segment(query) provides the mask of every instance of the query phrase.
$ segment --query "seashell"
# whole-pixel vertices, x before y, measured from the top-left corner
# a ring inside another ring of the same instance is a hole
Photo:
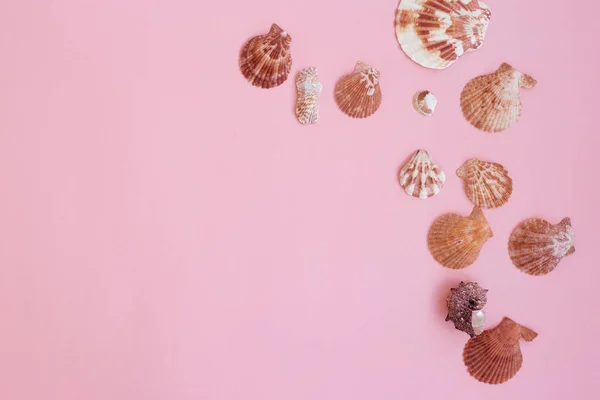
[[[445,321],[452,321],[456,329],[467,333],[472,337],[480,334],[483,330],[485,319],[485,315],[482,310],[487,301],[487,294],[488,290],[481,287],[476,283],[472,282],[465,283],[461,282],[457,288],[451,288],[451,291],[447,298],[447,302],[448,314]]]
[[[470,374],[479,381],[491,384],[499,384],[508,381],[520,370],[523,360],[519,340],[523,339],[529,342],[536,338],[538,334],[532,330],[516,323],[512,320],[505,317],[496,327],[470,339],[466,344],[463,353],[463,360]]]
[[[475,206],[468,218],[454,213],[444,214],[433,222],[428,234],[428,247],[435,260],[445,267],[452,269],[462,269],[474,263],[478,257],[482,247],[487,240],[493,236],[491,229],[481,209]]]
[[[426,116],[432,115],[434,111],[437,104],[437,100],[433,94],[429,91],[418,91],[413,97],[413,106],[416,111],[420,114]]]
[[[483,43],[491,15],[491,11],[484,2],[476,0],[401,0],[395,15],[395,29],[398,42],[407,56],[417,63],[427,68],[440,69],[447,68],[467,52],[478,49]]]
[[[319,109],[318,104],[318,98],[322,90],[322,85],[318,78],[316,67],[308,67],[298,72],[296,79],[297,96],[296,109],[297,120],[302,124],[315,124],[318,120],[318,113]]]
[[[374,68],[361,61],[358,61],[353,72],[341,78],[337,83],[335,89],[335,100],[342,112],[354,118],[365,118],[373,114],[378,109],[381,104],[382,96],[379,82],[380,72]]]
[[[429,153],[425,150],[419,150],[414,153],[410,159],[402,168],[399,173],[399,179],[400,185],[404,188],[406,193],[412,196],[422,199],[426,199],[439,193],[443,187],[445,180],[445,174],[435,162]]]
[[[280,85],[287,79],[291,69],[292,60],[290,53],[290,48],[291,38],[289,34],[281,29],[278,25],[273,24],[267,34],[253,37],[245,43],[241,50],[239,60],[239,64],[241,72],[252,85],[263,88],[272,88]]]
[[[463,114],[469,123],[478,129],[487,132],[501,132],[517,121],[521,114],[522,107],[519,95],[519,88],[533,88],[537,82],[531,76],[523,74],[504,62],[494,73],[477,77],[468,82],[461,93],[461,106]]]
[[[508,249],[510,257],[514,265],[522,271],[531,275],[544,275],[554,270],[563,257],[567,256],[575,252],[574,241],[574,235],[572,230],[570,218],[564,218],[558,225],[553,225],[543,219],[533,218],[521,222],[514,230],[509,238]]]
[[[508,172],[502,165],[495,163],[482,161],[476,158],[472,158],[465,162],[456,172],[457,176],[461,179],[465,181],[465,190],[468,197],[475,206],[482,208],[496,208],[501,206],[509,200],[513,190],[512,181],[508,174]]]

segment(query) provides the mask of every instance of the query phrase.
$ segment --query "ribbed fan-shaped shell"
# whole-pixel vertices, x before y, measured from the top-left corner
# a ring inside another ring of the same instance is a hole
[[[482,45],[491,15],[491,11],[486,4],[478,0],[401,0],[395,15],[395,29],[398,42],[407,56],[417,63],[428,68],[443,69],[449,66],[466,53],[477,49]]]
[[[465,190],[467,195],[474,205],[481,208],[496,208],[501,206],[509,200],[513,189],[512,180],[508,174],[508,172],[502,165],[495,163],[482,161],[473,157],[463,164],[456,172],[458,177],[465,181]]]
[[[469,123],[478,129],[487,132],[499,132],[505,130],[519,119],[522,110],[522,106],[519,94],[519,88],[533,88],[537,83],[535,79],[516,70],[504,62],[495,73],[476,77],[466,84],[461,94],[461,106],[463,114]]]
[[[430,154],[425,150],[419,150],[414,153],[410,159],[402,168],[399,173],[399,179],[400,185],[404,188],[406,193],[414,197],[422,199],[426,199],[439,193],[443,187],[445,180],[445,174],[435,162]]]
[[[510,237],[508,247],[510,257],[514,265],[522,271],[531,275],[544,275],[554,270],[563,257],[567,256],[575,252],[574,241],[574,236],[570,218],[565,218],[558,225],[553,225],[543,219],[533,218],[524,221],[515,228]]]
[[[319,109],[318,102],[318,98],[322,90],[322,85],[319,81],[316,68],[312,67],[308,67],[298,72],[296,79],[297,94],[296,113],[298,121],[302,124],[313,124],[317,122]]]
[[[379,71],[361,61],[357,61],[354,71],[350,74],[342,77],[337,83],[335,89],[335,99],[341,111],[353,118],[365,118],[373,114],[381,106],[382,96],[379,80],[380,75]]]
[[[444,266],[451,269],[462,269],[474,263],[478,257],[482,247],[487,240],[493,236],[491,229],[483,213],[480,208],[474,207],[472,213],[467,217],[452,213],[443,215],[434,221],[429,231],[428,238],[428,247],[434,259]]]
[[[495,384],[504,383],[513,377],[521,368],[523,360],[519,342],[521,338],[527,341],[531,341],[537,337],[537,333],[530,329],[516,323],[506,316],[497,327],[485,331],[479,335],[471,338],[466,344],[463,353],[463,360],[470,374],[476,379],[484,383]]]
[[[431,116],[435,110],[437,104],[437,100],[433,94],[429,91],[418,91],[413,97],[413,106],[415,110],[420,114],[424,116]]]
[[[239,64],[241,72],[252,85],[263,88],[272,88],[280,85],[287,79],[291,69],[292,61],[290,51],[291,37],[277,25],[273,24],[267,34],[253,37],[245,43],[241,50],[239,60]]]

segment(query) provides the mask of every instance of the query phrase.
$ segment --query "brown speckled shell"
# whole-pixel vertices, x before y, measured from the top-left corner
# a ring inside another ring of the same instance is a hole
[[[508,172],[502,165],[495,163],[483,161],[473,158],[463,164],[456,172],[457,176],[465,182],[465,190],[467,195],[474,205],[481,208],[497,208],[508,202],[513,190],[512,180],[508,174]]]
[[[395,30],[397,39],[402,49],[408,57],[417,63],[427,68],[442,69],[451,65],[465,53],[478,49],[483,43],[491,15],[491,11],[483,1],[477,0],[464,1],[458,0],[400,0],[395,17]]]
[[[537,218],[533,218],[524,221],[517,226],[513,231],[509,239],[508,249],[510,257],[514,265],[522,271],[530,275],[544,275],[554,270],[561,260],[565,257],[575,252],[574,239],[570,218],[565,218],[558,225],[553,225],[543,219]]]
[[[263,88],[272,88],[280,85],[286,81],[291,70],[292,61],[290,51],[291,37],[277,25],[273,24],[267,34],[253,37],[245,43],[241,50],[239,58],[239,64],[241,72],[252,85]]]
[[[495,73],[479,76],[467,83],[461,94],[461,106],[464,116],[470,124],[480,130],[487,132],[499,132],[505,130],[519,119],[522,107],[519,95],[519,88],[533,88],[537,82],[531,76],[525,75],[504,62]]]
[[[334,95],[337,104],[341,111],[353,118],[365,118],[375,113],[381,104],[382,98],[381,89],[379,83],[379,71],[361,61],[357,61],[354,71],[351,74],[344,76],[337,82]]]
[[[470,374],[476,379],[484,383],[495,384],[504,383],[513,377],[521,368],[523,361],[519,340],[531,341],[537,337],[537,333],[530,329],[516,323],[510,319],[505,317],[498,326],[470,339],[466,344],[463,353],[463,360]]]
[[[474,263],[478,257],[482,247],[487,240],[493,236],[491,229],[483,213],[480,208],[475,207],[470,215],[467,218],[458,214],[451,213],[443,215],[434,221],[429,231],[428,238],[428,247],[434,259],[444,266],[451,269],[462,269]]]
[[[487,294],[488,290],[484,289],[474,282],[460,282],[459,286],[451,289],[450,293],[447,298],[447,302],[448,314],[445,321],[452,321],[456,329],[464,332],[473,337],[475,334],[472,323],[472,317],[473,311],[482,310],[487,301]]]

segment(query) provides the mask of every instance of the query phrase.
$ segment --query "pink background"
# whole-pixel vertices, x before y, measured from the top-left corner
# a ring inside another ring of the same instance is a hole
[[[397,1],[287,0],[226,1],[168,0],[18,0],[0,4],[0,324],[0,398],[10,400],[200,399],[204,400],[533,399],[597,399],[600,374],[598,291],[598,146],[598,4],[589,0],[568,8],[560,1],[488,0],[493,15],[484,46],[443,72],[423,69],[404,56],[395,39],[393,22]],[[507,206],[486,212],[495,236],[485,245],[477,263],[461,272],[444,269],[433,260],[426,247],[426,232],[435,217],[450,211],[468,214],[472,207],[453,171],[472,156],[504,164],[515,181],[515,193]],[[461,359],[467,336],[444,321],[446,291],[462,280],[475,280],[490,290],[486,311],[492,327],[506,315],[540,332],[537,341],[522,344],[524,366],[514,379],[499,387],[481,384],[468,375]],[[274,21],[292,34],[293,73],[307,65],[317,65],[322,80],[321,121],[315,126],[302,126],[295,121],[293,77],[277,89],[263,90],[250,86],[238,71],[238,50],[249,37],[266,32]],[[538,79],[538,87],[522,92],[524,111],[521,121],[504,133],[490,135],[475,130],[461,117],[459,91],[471,77],[493,71],[504,61]],[[517,223],[534,215],[556,222],[571,216],[578,250],[547,277],[531,277],[519,272],[507,258],[507,238]],[[334,83],[360,59],[380,68],[384,104],[367,120],[353,120],[338,111],[333,99]],[[418,148],[427,148],[448,176],[446,187],[434,198],[423,202],[405,195],[396,181],[397,168]],[[410,98],[419,89],[431,89],[440,101],[434,117],[424,118],[413,111]]]

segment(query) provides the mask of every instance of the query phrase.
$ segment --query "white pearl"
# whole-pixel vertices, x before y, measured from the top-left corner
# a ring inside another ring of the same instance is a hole
[[[485,314],[483,311],[479,310],[478,311],[474,311],[472,315],[472,321],[471,321],[474,332],[477,336],[483,332],[485,323]]]

